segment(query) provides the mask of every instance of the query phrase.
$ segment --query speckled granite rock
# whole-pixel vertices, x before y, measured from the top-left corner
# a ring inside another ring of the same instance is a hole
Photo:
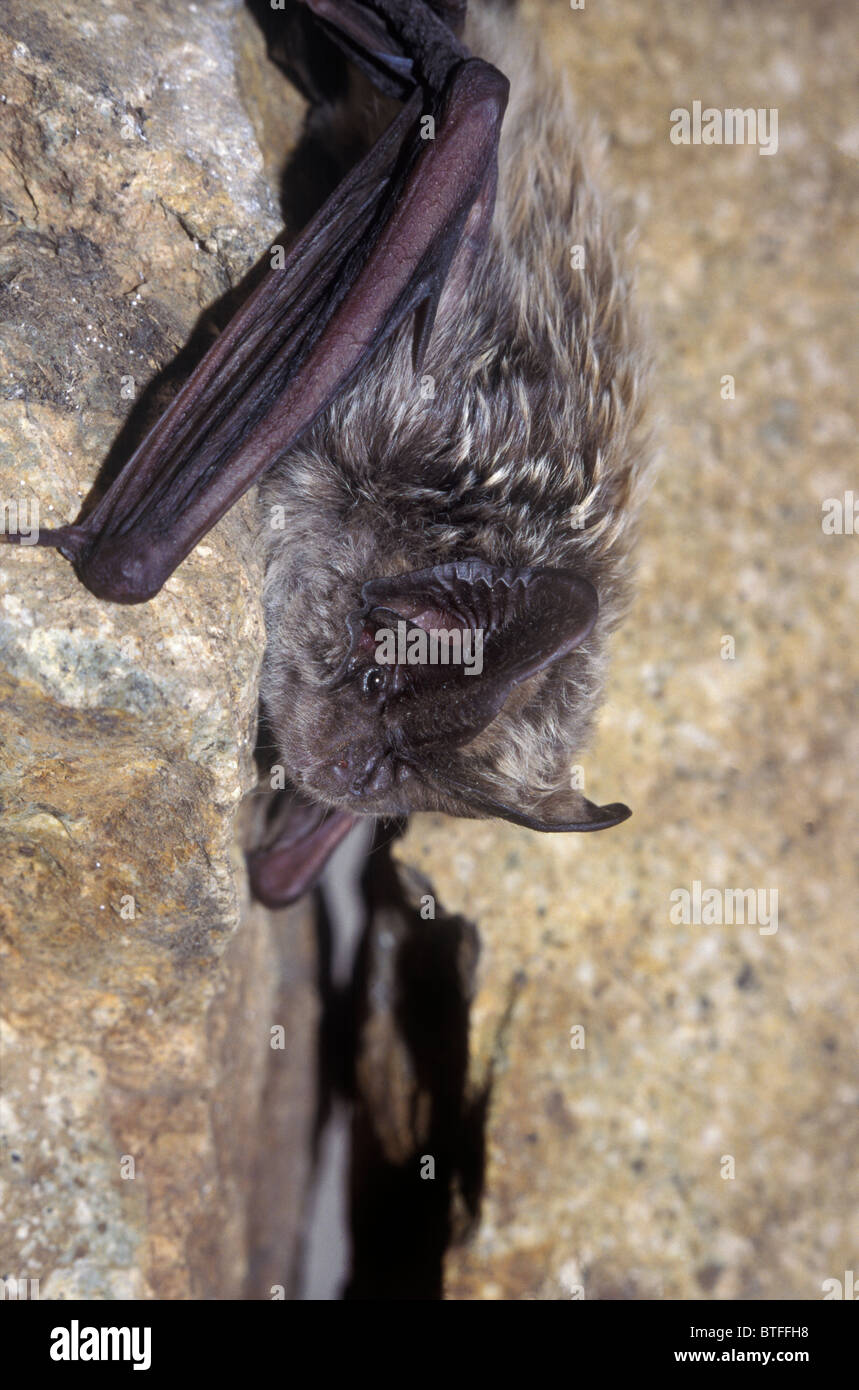
[[[821,1281],[855,1267],[859,1253],[855,1023],[857,970],[855,845],[857,536],[823,534],[821,503],[857,487],[848,295],[857,186],[850,12],[832,5],[650,7],[610,0],[577,11],[549,2],[531,5],[552,58],[567,71],[583,112],[595,116],[611,138],[611,167],[629,225],[638,227],[639,297],[650,317],[659,360],[655,402],[661,422],[662,467],[645,522],[637,609],[615,642],[614,672],[596,746],[582,759],[596,800],[625,799],[635,810],[630,823],[599,837],[544,838],[511,827],[416,820],[400,854],[432,877],[446,908],[476,920],[482,941],[472,1025],[471,1088],[493,1073],[483,1220],[471,1243],[448,1256],[449,1298],[821,1298]],[[673,146],[668,114],[697,100],[718,107],[779,107],[779,153],[762,158],[754,147]],[[672,925],[668,894],[697,880],[706,887],[778,889],[778,932],[762,936],[756,926]],[[735,376],[735,400],[721,398],[724,375]],[[722,659],[722,637],[734,637],[735,658]]]
[[[30,547],[0,549],[0,807],[3,1023],[0,1276],[40,1279],[42,1297],[236,1296],[248,1275],[252,1174],[267,1120],[263,1096],[283,1067],[307,1067],[313,1043],[312,941],[306,916],[295,919],[293,1005],[308,1031],[284,1052],[270,1048],[270,1028],[279,1024],[282,920],[248,909],[243,864],[235,845],[236,808],[255,780],[252,756],[263,632],[258,561],[250,547],[252,504],[248,499],[217,527],[150,604],[126,609],[92,599],[59,554]],[[202,311],[243,276],[281,226],[251,120],[243,104],[241,67],[263,60],[263,42],[238,0],[178,9],[162,0],[78,3],[71,9],[11,0],[1,16],[0,303],[0,499],[40,503],[42,523],[74,518],[135,399],[188,339]]]

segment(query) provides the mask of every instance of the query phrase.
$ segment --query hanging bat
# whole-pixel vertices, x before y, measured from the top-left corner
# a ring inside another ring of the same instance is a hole
[[[605,639],[624,611],[641,464],[641,355],[628,297],[604,212],[582,162],[582,138],[561,85],[546,71],[507,11],[480,10],[463,44],[464,2],[454,0],[304,0],[323,43],[336,45],[397,109],[370,147],[225,329],[99,503],[80,522],[40,533],[39,542],[59,548],[94,595],[130,604],[150,599],[203,536],[252,484],[259,483],[261,534],[267,557],[264,599],[268,640],[260,694],[291,788],[249,864],[256,894],[274,905],[305,892],[357,816],[397,817],[428,808],[466,817],[500,817],[540,831],[590,831],[616,825],[631,813],[621,804],[597,806],[570,784],[570,763],[592,726],[603,676]],[[441,637],[481,661],[431,661],[421,644]],[[380,634],[396,634],[396,656],[380,656]]]

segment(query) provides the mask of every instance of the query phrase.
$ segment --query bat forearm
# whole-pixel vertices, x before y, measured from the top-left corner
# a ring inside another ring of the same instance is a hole
[[[271,270],[211,349],[104,497],[83,523],[42,535],[43,543],[59,545],[74,563],[83,582],[99,597],[130,604],[151,598],[204,535],[272,463],[294,444],[410,313],[420,310],[415,347],[416,364],[423,356],[447,273],[464,232],[471,243],[486,236],[494,197],[496,148],[507,94],[507,80],[491,66],[469,56],[440,17],[424,3],[381,0],[371,8],[353,1],[305,0],[346,49],[357,48],[378,69],[416,88],[406,105],[362,161],[342,183],[291,250],[286,268]],[[436,124],[433,140],[422,140],[418,122],[430,104]],[[475,204],[480,214],[465,225]]]

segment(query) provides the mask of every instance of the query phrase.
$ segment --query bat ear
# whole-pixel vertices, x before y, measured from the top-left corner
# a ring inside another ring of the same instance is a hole
[[[591,631],[598,613],[597,591],[589,581],[571,571],[548,568],[499,568],[479,559],[466,559],[403,575],[371,580],[362,587],[366,614],[377,606],[393,611],[419,627],[472,629],[483,633],[485,661],[499,674],[502,669],[513,684],[530,676],[579,645]]]
[[[621,802],[599,807],[575,789],[563,789],[549,794],[527,811],[506,804],[496,799],[491,792],[480,785],[479,777],[472,781],[464,768],[456,766],[449,757],[435,768],[434,779],[440,789],[458,798],[468,809],[461,814],[499,818],[541,832],[588,832],[611,828],[629,818],[633,812]]]
[[[454,746],[466,743],[487,726],[500,710],[513,688],[577,647],[589,635],[598,614],[598,596],[591,582],[567,570],[543,568],[501,569],[478,559],[466,559],[420,571],[368,581],[362,588],[363,607],[348,616],[352,642],[349,654],[334,681],[349,679],[368,661],[377,630],[390,627],[392,618],[404,621],[410,631],[460,633],[463,659],[456,664],[432,664],[432,645],[428,661],[400,668],[386,695],[389,716],[395,717],[405,743],[413,749],[434,744]]]
[[[631,816],[631,810],[621,802],[599,807],[577,791],[561,791],[550,795],[528,814],[479,795],[471,804],[484,812],[540,832],[588,832],[610,828],[623,822]]]

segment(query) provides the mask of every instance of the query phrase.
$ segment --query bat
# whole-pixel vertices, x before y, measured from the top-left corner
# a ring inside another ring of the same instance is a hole
[[[383,128],[289,249],[283,268],[269,270],[94,508],[76,523],[39,533],[39,543],[58,547],[93,594],[118,604],[147,601],[246,489],[258,483],[268,642],[261,684],[262,706],[290,786],[272,805],[263,843],[248,857],[253,891],[271,905],[291,901],[314,884],[331,852],[360,816],[399,818],[418,810],[503,819],[540,831],[591,831],[617,825],[631,813],[624,804],[595,805],[571,782],[569,762],[592,728],[604,675],[606,638],[624,612],[645,452],[641,439],[642,355],[625,272],[614,248],[609,219],[584,164],[582,136],[562,86],[546,71],[507,11],[480,8],[464,41],[462,0],[303,0],[322,52],[343,54],[380,93]],[[306,91],[318,86],[318,57],[305,74]]]

